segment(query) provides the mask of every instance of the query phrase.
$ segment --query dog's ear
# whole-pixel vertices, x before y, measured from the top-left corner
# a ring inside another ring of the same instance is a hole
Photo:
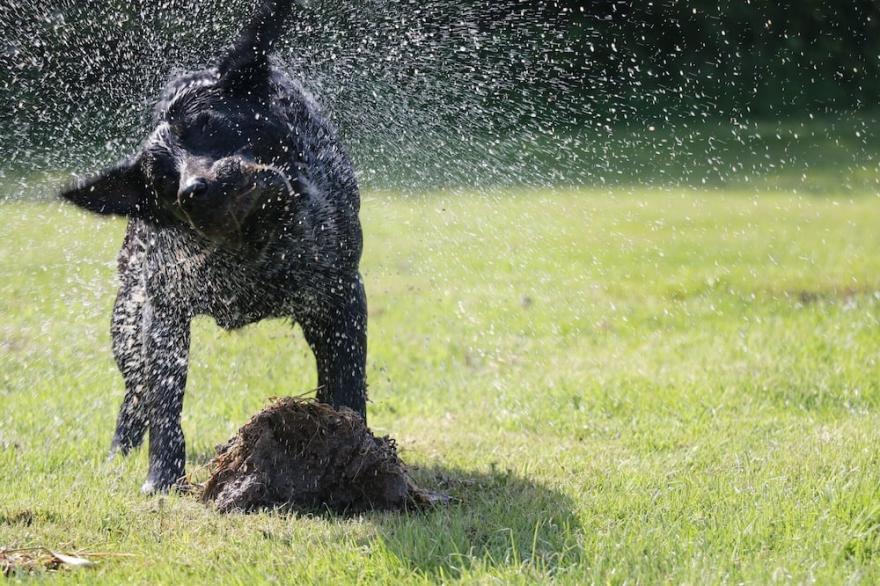
[[[236,41],[232,49],[222,60],[218,66],[221,86],[231,91],[247,91],[269,78],[269,55],[283,31],[285,24],[292,10],[293,0],[260,0],[258,11]]]
[[[85,209],[101,214],[135,215],[143,209],[148,191],[147,182],[138,161],[134,160],[122,163],[105,170],[99,174],[80,181],[60,193],[61,197]]]

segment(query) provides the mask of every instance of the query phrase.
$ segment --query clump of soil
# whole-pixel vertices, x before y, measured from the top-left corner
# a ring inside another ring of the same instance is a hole
[[[217,449],[217,454],[211,463],[211,477],[202,487],[200,498],[205,502],[213,501],[220,512],[251,511],[263,508],[285,507],[302,510],[329,509],[341,512],[353,512],[374,509],[390,510],[430,505],[444,498],[418,488],[408,476],[405,466],[398,457],[394,440],[387,437],[375,437],[358,414],[347,408],[337,409],[315,401],[283,397],[272,403],[246,423],[231,440]]]

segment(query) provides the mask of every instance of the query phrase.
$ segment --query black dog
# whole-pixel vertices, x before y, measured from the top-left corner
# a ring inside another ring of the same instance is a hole
[[[177,77],[168,84],[155,110],[155,128],[136,156],[64,192],[61,196],[95,213],[127,215],[130,219],[119,259],[121,283],[112,318],[113,351],[127,387],[111,449],[125,454],[139,445],[149,427],[149,473],[143,491],[165,491],[183,477],[185,452],[180,419],[187,372],[191,319],[200,313],[212,316],[219,325],[230,330],[269,317],[288,317],[299,323],[316,357],[320,400],[337,407],[346,406],[365,416],[366,299],[358,268],[363,243],[358,216],[359,194],[351,162],[313,101],[294,80],[269,63],[269,53],[291,11],[291,0],[266,1],[218,67]]]

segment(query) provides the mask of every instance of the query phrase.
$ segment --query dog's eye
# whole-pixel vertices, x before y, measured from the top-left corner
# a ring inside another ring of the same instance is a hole
[[[223,116],[211,111],[202,111],[187,121],[186,129],[181,135],[181,139],[188,147],[197,149],[214,148],[221,144],[224,149],[229,149],[239,142],[237,135],[229,121]]]
[[[201,132],[206,133],[209,131],[213,118],[210,114],[206,112],[202,112],[193,120],[192,125],[197,128],[201,129]]]

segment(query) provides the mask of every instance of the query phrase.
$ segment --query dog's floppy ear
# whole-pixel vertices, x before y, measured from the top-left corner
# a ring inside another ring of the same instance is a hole
[[[285,24],[292,10],[293,0],[259,0],[259,7],[254,17],[242,32],[229,53],[223,58],[218,67],[221,85],[232,91],[246,91],[268,78],[269,70],[268,56],[283,31]]]
[[[61,197],[87,210],[102,214],[132,215],[143,209],[147,191],[146,181],[138,160],[124,162],[105,170],[99,174],[80,181],[60,193]]]

